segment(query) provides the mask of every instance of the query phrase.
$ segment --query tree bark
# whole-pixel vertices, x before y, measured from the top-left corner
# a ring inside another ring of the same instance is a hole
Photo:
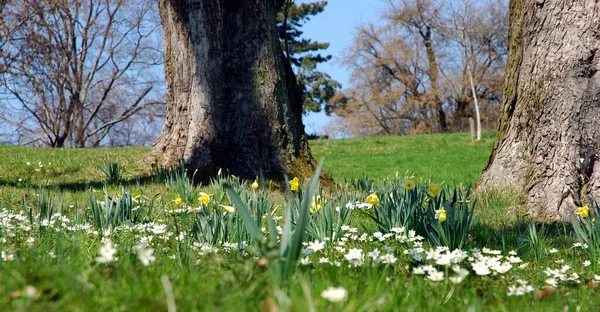
[[[585,203],[586,196],[600,196],[600,164],[597,160],[600,134],[600,78],[598,74],[600,39],[598,4],[593,0],[572,1],[568,0],[510,0],[509,55],[499,125],[498,138],[488,164],[478,184],[480,188],[513,186],[528,192],[527,206],[535,215],[563,219],[572,216],[575,208]]]
[[[442,101],[440,97],[441,92],[438,83],[439,72],[435,52],[432,41],[432,35],[430,26],[425,26],[425,31],[421,30],[419,31],[423,39],[426,48],[429,67],[429,75],[431,86],[431,105],[437,114],[438,131],[443,132],[448,132],[448,127]]]
[[[164,31],[165,67],[166,82],[168,87],[166,120],[160,137],[153,147],[152,155],[163,165],[170,165],[183,158],[190,173],[198,170],[195,178],[204,179],[221,168],[241,177],[255,178],[262,169],[266,177],[281,179],[285,173],[302,177],[309,177],[314,170],[314,162],[309,149],[301,118],[302,110],[302,98],[293,73],[280,48],[277,36],[275,18],[279,3],[273,0],[236,1],[232,0],[159,0],[159,9]]]

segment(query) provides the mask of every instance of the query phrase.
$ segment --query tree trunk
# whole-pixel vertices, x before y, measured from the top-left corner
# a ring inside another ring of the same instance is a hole
[[[420,32],[426,48],[429,68],[429,75],[431,86],[431,104],[437,115],[437,130],[441,132],[448,132],[448,127],[442,101],[440,97],[441,93],[437,82],[439,74],[435,52],[432,42],[432,35],[430,26],[425,26],[426,30]]]
[[[281,179],[284,174],[293,174],[302,178],[310,176],[314,169],[314,162],[308,146],[301,118],[302,108],[302,98],[290,65],[283,56],[277,36],[275,18],[279,3],[273,0],[236,1],[232,0],[159,0],[159,9],[164,30],[165,72],[168,89],[166,120],[159,139],[155,144],[152,153],[162,165],[170,165],[183,158],[190,173],[198,169],[197,178],[204,179],[221,168],[241,177],[254,178],[262,170],[267,177]]]
[[[600,162],[597,162],[600,132],[600,77],[598,73],[600,40],[598,6],[595,0],[574,1],[570,0],[510,0],[509,55],[499,125],[498,138],[488,164],[478,184],[480,188],[514,186],[527,192],[527,206],[536,215],[563,219],[573,214],[575,207],[583,205],[588,195],[596,197],[600,194]]]

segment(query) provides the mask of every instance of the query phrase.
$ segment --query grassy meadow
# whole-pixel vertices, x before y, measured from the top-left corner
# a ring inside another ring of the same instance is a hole
[[[579,211],[580,218],[573,223],[540,223],[530,218],[522,204],[524,195],[513,192],[470,193],[467,186],[476,181],[488,158],[494,139],[472,143],[467,133],[339,140],[310,141],[315,158],[325,157],[324,169],[334,176],[340,187],[321,191],[316,181],[293,181],[286,192],[267,190],[262,181],[242,181],[225,173],[204,185],[191,185],[182,167],[151,171],[141,166],[148,147],[105,149],[43,149],[0,145],[0,311],[256,311],[473,311],[488,310],[583,311],[598,310],[600,227],[593,220],[599,207]]]

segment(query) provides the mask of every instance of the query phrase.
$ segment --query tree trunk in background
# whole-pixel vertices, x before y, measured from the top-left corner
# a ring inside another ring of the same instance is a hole
[[[573,214],[575,208],[582,205],[589,195],[596,197],[600,195],[600,164],[597,160],[600,134],[600,77],[598,73],[600,40],[598,5],[594,0],[573,1],[569,0],[510,0],[509,55],[499,125],[498,138],[488,164],[478,184],[479,188],[514,186],[528,193],[527,206],[535,215],[563,219]]]
[[[432,42],[432,35],[430,26],[426,26],[425,32],[419,31],[422,37],[426,48],[429,68],[429,75],[431,86],[431,98],[432,106],[437,116],[437,127],[439,132],[448,132],[448,127],[442,101],[440,97],[441,93],[438,84],[439,71],[435,53]]]
[[[315,164],[308,146],[301,117],[302,109],[302,97],[289,63],[285,61],[277,38],[275,17],[279,4],[274,0],[179,0],[159,0],[159,9],[164,30],[165,72],[168,87],[166,120],[160,137],[154,146],[152,153],[162,165],[170,165],[183,158],[190,173],[198,170],[197,178],[204,179],[221,168],[229,170],[233,174],[247,178],[255,178],[262,169],[266,177],[281,179],[284,173],[305,177],[312,174]]]

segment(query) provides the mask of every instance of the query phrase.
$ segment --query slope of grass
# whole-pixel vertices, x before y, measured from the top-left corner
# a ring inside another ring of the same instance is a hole
[[[415,243],[389,236],[383,239],[371,219],[375,217],[373,209],[351,210],[352,217],[336,235],[337,243],[322,238],[323,248],[307,255],[291,280],[281,285],[270,279],[268,254],[257,255],[254,248],[238,250],[239,241],[230,237],[227,243],[205,244],[207,230],[214,226],[196,212],[201,207],[198,194],[185,199],[182,189],[162,178],[150,175],[140,162],[149,149],[141,148],[53,150],[0,145],[0,311],[166,311],[172,303],[181,311],[246,311],[250,310],[283,311],[441,311],[595,310],[598,306],[598,266],[586,266],[586,252],[573,246],[576,240],[567,224],[538,225],[530,231],[529,220],[514,213],[512,207],[522,203],[521,194],[494,192],[479,195],[476,210],[480,221],[473,226],[465,250],[472,256],[459,264],[470,273],[462,283],[454,284],[447,278],[456,275],[450,266],[432,265],[445,274],[441,282],[413,272],[420,263],[407,253],[421,245],[431,256],[433,244],[425,239]],[[366,176],[376,179],[381,199],[390,193],[381,179],[389,180],[398,173],[402,182],[405,172],[424,182],[420,186],[427,190],[429,178],[435,184],[474,183],[491,152],[492,140],[471,143],[468,134],[446,134],[342,140],[310,141],[315,158],[326,157],[325,168],[339,181]],[[153,199],[152,210],[136,201],[132,211],[148,211],[144,218],[109,229],[97,226],[90,202],[105,203],[103,188],[111,198],[119,198],[122,186],[135,198]],[[218,185],[202,185],[186,191],[209,193],[210,216],[230,218],[224,206],[232,205]],[[520,259],[507,271],[478,276],[472,267],[478,259],[492,259],[499,252],[507,262],[509,253]],[[342,209],[349,202],[364,202],[369,192],[346,189],[341,196],[331,196],[321,203],[331,211]],[[123,177],[117,183],[107,184],[101,169],[104,160],[118,158]],[[294,201],[294,195],[269,192],[265,211],[276,211],[281,216],[287,201]],[[347,292],[346,299],[335,303],[321,294],[329,287],[343,287]],[[533,287],[535,292],[513,296],[509,289],[525,282]],[[237,187],[247,200],[261,191],[242,184]],[[141,249],[152,249],[155,259],[145,265],[141,260]],[[573,280],[555,278],[556,288],[549,287],[548,272],[553,271]],[[116,259],[105,260],[102,253],[110,239]],[[387,264],[372,259],[377,254],[392,256]],[[319,219],[313,214],[314,221],[330,224],[331,219]],[[472,248],[496,250],[482,253],[472,252]],[[437,198],[435,194],[424,197],[428,203]],[[192,209],[183,213],[176,211],[185,207]]]
[[[396,171],[400,177],[414,175],[416,179],[430,179],[437,183],[475,183],[488,160],[493,144],[493,138],[489,139],[485,138],[477,142],[471,142],[470,134],[464,133],[457,134],[445,134],[423,135],[378,137],[359,139],[327,140],[316,140],[310,142],[311,149],[316,159],[325,158],[325,168],[332,176],[338,180],[345,178],[359,178],[365,175],[371,178],[380,179],[396,176]]]

